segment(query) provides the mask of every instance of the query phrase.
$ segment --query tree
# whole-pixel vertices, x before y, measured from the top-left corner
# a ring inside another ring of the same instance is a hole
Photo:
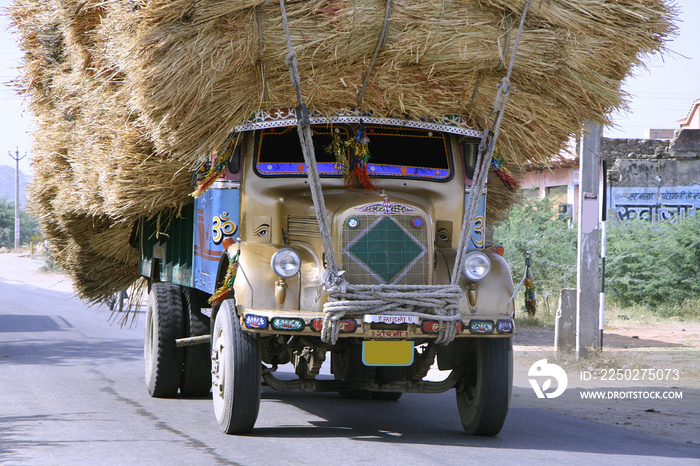
[[[561,289],[576,287],[577,228],[569,228],[567,224],[568,218],[558,218],[558,212],[550,199],[532,199],[525,200],[511,209],[508,220],[496,226],[494,237],[496,243],[504,246],[505,252],[504,256],[510,267],[515,285],[519,283],[523,277],[525,266],[525,252],[531,250],[531,267],[534,277],[535,291],[538,299],[550,296],[558,296]],[[521,288],[516,303],[520,301],[525,289]]]
[[[624,305],[640,304],[644,303],[655,306],[679,304],[688,299],[700,296],[700,215],[687,218],[682,218],[673,223],[667,221],[651,222],[640,220],[610,226],[608,233],[606,267],[606,291],[610,297]]]
[[[0,201],[0,247],[14,248],[15,226],[14,203],[10,202],[3,198]],[[20,212],[20,243],[25,244],[29,243],[31,236],[40,234],[38,221],[22,210]]]
[[[645,304],[656,308],[676,308],[684,302],[700,298],[700,214],[686,218],[679,218],[672,223],[668,221],[651,222],[639,220],[618,224],[610,222],[607,231],[607,247],[605,277],[606,300],[626,306]],[[567,228],[566,219],[560,219],[549,199],[527,199],[511,209],[508,220],[496,226],[494,240],[505,247],[505,257],[511,269],[516,286],[524,276],[524,251],[531,250],[531,265],[538,299],[552,295],[557,297],[561,288],[575,288],[576,281],[577,228]],[[518,303],[522,303],[523,289],[518,292]]]

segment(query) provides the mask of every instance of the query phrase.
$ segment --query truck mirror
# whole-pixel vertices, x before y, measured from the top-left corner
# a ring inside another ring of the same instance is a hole
[[[478,154],[478,141],[476,142],[469,140],[470,141],[461,140],[460,143],[460,151],[462,155],[462,161],[466,179],[473,180],[477,156]]]
[[[234,148],[233,153],[226,163],[226,167],[228,171],[232,174],[236,174],[240,171],[241,159],[241,143]]]

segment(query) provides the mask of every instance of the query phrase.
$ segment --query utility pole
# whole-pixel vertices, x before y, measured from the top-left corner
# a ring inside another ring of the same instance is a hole
[[[19,194],[19,161],[27,156],[25,151],[25,155],[20,158],[18,148],[16,148],[16,156],[13,157],[11,152],[9,152],[10,157],[16,161],[15,191],[15,238],[14,245],[16,252],[21,247],[20,239],[20,217]]]
[[[600,314],[599,304],[600,294],[599,248],[600,244],[599,231],[599,200],[600,158],[602,143],[602,126],[587,121],[581,146],[580,161],[579,223],[578,232],[576,341],[577,359],[589,357],[589,350],[600,351],[600,330],[599,326]]]

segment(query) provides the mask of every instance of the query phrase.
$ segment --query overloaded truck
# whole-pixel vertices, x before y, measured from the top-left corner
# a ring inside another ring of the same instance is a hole
[[[14,0],[8,11],[25,54],[19,85],[36,119],[34,179],[30,189],[31,208],[58,263],[70,273],[80,297],[95,303],[134,283],[139,271],[150,283],[145,349],[147,385],[152,396],[212,396],[220,427],[227,433],[247,433],[255,425],[262,385],[278,390],[333,391],[341,396],[396,400],[405,392],[440,392],[455,388],[458,410],[467,433],[497,435],[507,415],[511,382],[511,338],[513,334],[513,287],[508,268],[488,232],[485,195],[495,218],[515,201],[497,183],[484,186],[491,167],[507,188],[515,186],[503,168],[521,169],[527,164],[546,165],[587,122],[606,124],[612,111],[624,107],[623,79],[647,56],[662,51],[676,30],[677,9],[666,0],[535,2],[531,0],[392,1],[193,1]]]
[[[455,389],[458,411],[466,433],[493,436],[500,431],[508,412],[512,384],[513,284],[508,266],[486,231],[485,190],[478,193],[478,210],[465,229],[462,225],[477,166],[478,145],[483,132],[463,122],[385,118],[364,114],[311,115],[308,119],[315,160],[311,168],[299,138],[298,115],[294,109],[262,110],[233,133],[227,146],[212,155],[211,165],[194,174],[193,185],[208,184],[208,189],[178,213],[142,221],[138,229],[141,274],[149,280],[149,293],[145,340],[146,383],[152,397],[212,396],[216,418],[225,433],[244,434],[254,429],[263,385],[275,390],[337,392],[340,397],[398,400],[403,393],[439,393]],[[467,241],[461,260],[457,260],[460,241]],[[333,377],[318,374],[326,362]],[[279,377],[277,371],[290,373],[293,366],[294,377]],[[431,369],[440,369],[442,377],[428,376]],[[312,174],[321,184],[311,187]]]

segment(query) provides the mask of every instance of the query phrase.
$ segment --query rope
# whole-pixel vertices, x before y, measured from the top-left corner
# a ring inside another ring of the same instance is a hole
[[[297,61],[297,56],[292,47],[284,0],[280,0],[281,9],[287,44],[289,52],[285,61],[290,71],[290,78],[296,92],[298,104],[296,108],[297,127],[303,154],[307,170],[307,175],[313,202],[321,234],[327,266],[324,278],[326,289],[334,291],[338,290],[343,291],[345,287],[344,279],[342,278],[343,272],[338,268],[333,247],[327,211],[322,191],[319,173],[317,168],[309,117],[308,110],[302,99]]]
[[[264,44],[263,37],[263,29],[261,11],[261,7],[264,7],[268,4],[269,0],[265,0],[263,4],[256,6],[255,10],[257,22],[259,43],[259,48],[258,61],[260,68],[261,78],[263,90],[262,98],[265,103],[268,99],[268,92],[266,80],[265,65],[264,66],[263,55]]]
[[[451,285],[352,285],[348,284],[336,262],[327,212],[316,162],[308,110],[302,99],[297,58],[292,46],[284,0],[280,0],[280,4],[288,51],[285,62],[289,69],[291,81],[295,89],[298,105],[296,109],[298,133],[307,170],[309,185],[324,248],[324,253],[327,264],[322,285],[328,295],[328,299],[324,306],[324,319],[321,337],[324,342],[335,344],[339,335],[341,319],[348,315],[358,316],[367,313],[398,314],[433,319],[440,323],[436,343],[446,345],[456,337],[457,322],[462,318],[459,312],[459,303],[464,294],[462,288],[457,284],[466,249],[492,158],[510,88],[510,77],[526,13],[532,0],[528,0],[523,13],[506,77],[501,81],[492,112],[496,117],[491,128],[484,131],[480,145],[477,161],[478,172],[467,205]],[[363,96],[375,59],[386,41],[392,0],[387,0],[383,30],[357,101]]]
[[[465,210],[460,238],[456,256],[454,268],[455,272],[452,276],[451,284],[457,284],[464,260],[478,209],[485,186],[496,142],[498,137],[510,91],[510,80],[527,12],[533,0],[528,0],[524,7],[506,75],[500,83],[491,114],[496,116],[490,128],[484,130],[479,146],[479,150],[476,164],[478,170],[475,174],[475,181],[472,186]]]
[[[342,318],[349,316],[361,316],[369,310],[374,314],[412,316],[439,321],[437,344],[446,344],[453,340],[456,334],[456,322],[460,320],[461,316],[458,312],[460,299],[464,293],[460,286],[424,285],[348,285],[345,293],[332,295],[324,307],[324,323],[321,335],[322,340],[332,344],[336,343],[339,335],[339,323]]]
[[[387,0],[386,3],[385,15],[382,30],[379,39],[369,66],[363,81],[362,86],[355,101],[359,104],[363,98],[376,58],[385,45],[388,34],[392,4],[392,0]]]

